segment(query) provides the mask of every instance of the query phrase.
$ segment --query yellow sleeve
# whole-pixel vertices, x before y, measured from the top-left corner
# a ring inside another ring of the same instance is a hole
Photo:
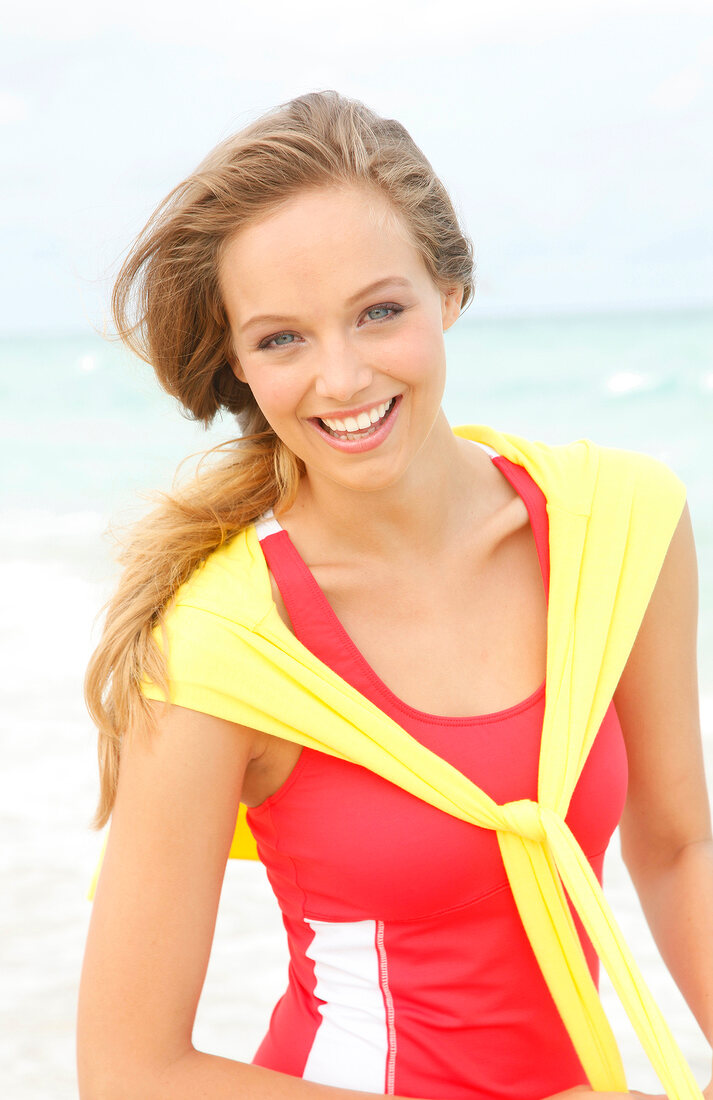
[[[161,634],[165,634],[168,645],[166,656],[170,703],[235,722],[235,700],[240,684],[240,644],[233,624],[228,620],[208,610],[180,603],[172,607],[166,614],[163,633],[157,630],[156,638],[163,650]],[[240,803],[235,831],[228,858],[258,860],[256,844],[246,820],[246,807]],[[141,692],[148,698],[164,701],[166,697],[156,684],[146,680],[141,683]]]

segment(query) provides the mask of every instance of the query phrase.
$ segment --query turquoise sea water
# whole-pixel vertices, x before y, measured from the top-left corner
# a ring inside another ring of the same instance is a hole
[[[586,437],[602,443],[648,452],[665,460],[686,481],[698,544],[703,592],[702,653],[709,674],[713,668],[713,311],[648,314],[615,314],[584,317],[484,320],[466,314],[447,335],[449,376],[444,407],[452,423],[483,423],[553,443]],[[168,487],[180,459],[237,433],[231,417],[218,423],[208,432],[183,418],[176,403],[160,391],[149,367],[90,332],[75,336],[0,339],[0,461],[4,470],[2,504],[30,534],[45,512],[69,534],[73,523],[83,530],[136,508],[136,492]]]
[[[94,620],[112,582],[112,544],[101,534],[110,519],[127,520],[145,506],[136,494],[169,486],[180,459],[236,434],[232,421],[219,422],[207,433],[181,416],[175,403],[157,388],[149,367],[89,332],[70,336],[0,337],[0,554],[4,576],[0,647],[3,676],[0,716],[0,829],[11,842],[0,846],[0,870],[5,907],[0,924],[0,1093],[17,1099],[76,1097],[73,1032],[77,984],[90,907],[84,898],[100,841],[88,828],[97,792],[94,734],[83,707],[80,681],[96,632]],[[466,315],[446,336],[449,373],[445,407],[451,423],[481,423],[554,443],[587,437],[602,443],[648,452],[666,461],[686,482],[698,549],[700,580],[700,678],[704,742],[708,767],[713,766],[713,311],[580,317],[488,320]],[[230,867],[194,1039],[199,1047],[234,1058],[250,1058],[284,984],[284,940],[279,919],[259,866]],[[613,844],[607,857],[605,886],[625,935],[701,1084],[710,1078],[707,1046],[660,962]],[[660,1092],[604,979],[603,999],[621,1043],[631,1087]]]

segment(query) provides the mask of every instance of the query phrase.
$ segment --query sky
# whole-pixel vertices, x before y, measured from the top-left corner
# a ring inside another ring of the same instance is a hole
[[[477,263],[476,316],[713,306],[713,6],[709,1],[561,0],[379,3],[369,0],[347,7],[322,0],[182,3],[123,0],[122,5],[79,2],[61,5],[28,1],[3,15],[0,42],[0,332],[84,331],[104,325],[111,280],[133,238],[160,200],[221,140],[271,107],[307,91],[333,87],[404,123],[447,185],[474,245]]]

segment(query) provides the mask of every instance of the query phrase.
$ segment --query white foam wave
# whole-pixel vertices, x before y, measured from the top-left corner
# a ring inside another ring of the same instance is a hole
[[[57,691],[62,696],[75,680],[79,682],[98,629],[95,620],[104,598],[104,588],[98,581],[73,574],[62,561],[46,559],[40,562],[12,560],[3,563],[5,585],[3,621],[0,627],[0,656],[6,678],[4,694],[12,701],[37,688],[37,671],[41,669],[43,692]]]
[[[610,376],[606,383],[606,389],[613,394],[619,396],[637,392],[643,392],[656,388],[657,380],[651,376],[641,372],[631,371],[621,371]]]
[[[51,540],[70,541],[78,539],[96,538],[101,535],[107,525],[107,518],[102,512],[87,510],[57,512],[47,509],[25,508],[4,509],[0,517],[0,538],[5,549],[32,541],[36,538],[43,540],[46,547],[51,547]]]

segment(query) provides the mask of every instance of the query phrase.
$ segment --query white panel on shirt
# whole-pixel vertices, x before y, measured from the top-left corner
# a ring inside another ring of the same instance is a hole
[[[392,1005],[388,984],[388,972],[383,945],[383,922],[370,920],[338,923],[309,920],[308,924],[314,930],[314,938],[305,954],[315,962],[316,997],[325,1003],[318,1006],[322,1017],[303,1074],[304,1079],[337,1087],[393,1095],[396,1046]]]
[[[262,515],[259,519],[255,521],[255,527],[258,538],[260,541],[272,534],[280,532],[282,528],[275,518],[272,508]]]
[[[469,441],[474,443],[487,453],[492,457],[490,458],[499,457],[499,453],[495,449],[490,446],[475,440]]]

